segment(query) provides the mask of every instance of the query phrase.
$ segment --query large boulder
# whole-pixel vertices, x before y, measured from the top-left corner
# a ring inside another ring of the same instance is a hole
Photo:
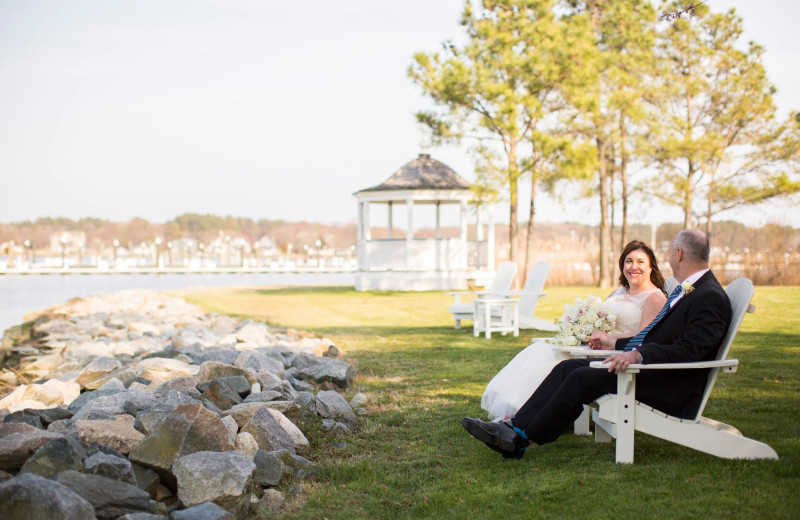
[[[12,434],[0,439],[0,470],[13,470],[21,468],[24,463],[31,457],[36,450],[55,439],[62,438],[63,434],[39,430],[27,431]]]
[[[125,514],[138,512],[161,513],[165,511],[163,505],[152,500],[149,494],[134,485],[100,476],[84,474],[71,470],[58,474],[57,481],[85,499],[94,507],[97,518],[101,520],[110,519],[115,519]]]
[[[169,473],[175,461],[180,457],[201,451],[225,451],[234,449],[228,430],[220,417],[199,404],[179,406],[163,418],[154,431],[148,434],[129,454],[130,460],[153,469],[163,477],[169,478]]]
[[[201,381],[209,381],[220,378],[230,376],[236,376],[240,375],[246,377],[250,385],[256,382],[256,371],[249,368],[243,368],[228,364],[223,363],[216,361],[204,361],[200,366],[199,372],[197,374],[197,378]]]
[[[183,504],[189,507],[210,501],[231,512],[238,518],[243,518],[249,506],[253,473],[256,467],[253,461],[247,456],[236,451],[224,452],[211,452],[205,451],[181,457],[175,461],[172,471],[177,480],[179,498]]]
[[[281,478],[283,470],[283,463],[279,457],[274,453],[263,450],[258,450],[253,460],[256,466],[254,474],[254,479],[257,484],[263,487],[273,487],[277,486]]]
[[[93,506],[86,500],[67,487],[57,482],[29,473],[25,473],[0,484],[0,503],[4,520],[92,520],[96,518]]]

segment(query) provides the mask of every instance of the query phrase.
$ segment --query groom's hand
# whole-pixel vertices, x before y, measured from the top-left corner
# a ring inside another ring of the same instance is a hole
[[[639,354],[636,350],[615,354],[607,358],[602,363],[608,365],[608,371],[617,374],[627,369],[629,365],[642,361]]]

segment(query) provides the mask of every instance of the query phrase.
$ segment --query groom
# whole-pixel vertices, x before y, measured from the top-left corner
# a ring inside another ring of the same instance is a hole
[[[592,347],[620,351],[604,360],[609,370],[591,368],[587,359],[566,360],[556,366],[528,400],[510,420],[499,422],[488,422],[464,417],[461,423],[468,433],[507,458],[520,458],[531,441],[539,445],[555,441],[581,414],[583,406],[606,394],[616,392],[617,378],[615,374],[626,369],[632,363],[656,364],[714,360],[730,324],[731,306],[728,297],[708,267],[710,248],[707,237],[700,230],[681,230],[670,243],[669,260],[675,278],[681,282],[653,321],[635,337],[616,340],[601,333],[593,335],[589,342]],[[699,408],[709,370],[642,370],[637,376],[636,399],[668,414],[682,418],[694,418]]]

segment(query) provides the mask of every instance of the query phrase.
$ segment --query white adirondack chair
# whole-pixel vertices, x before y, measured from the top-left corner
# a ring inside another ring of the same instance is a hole
[[[468,291],[450,292],[454,297],[454,303],[450,307],[448,312],[452,313],[455,321],[455,329],[460,329],[462,320],[474,320],[474,305],[472,302],[468,303],[462,303],[460,298],[464,295],[475,295],[479,297],[501,297],[510,292],[511,288],[517,269],[517,265],[509,261],[500,263],[496,270],[495,276],[489,289],[481,291]]]
[[[707,362],[630,365],[627,370],[618,374],[618,393],[603,396],[592,403],[596,442],[607,442],[616,437],[616,463],[633,463],[634,447],[634,432],[639,431],[722,458],[737,459],[778,459],[777,453],[766,444],[745,437],[734,427],[703,417],[702,413],[718,375],[721,371],[727,373],[736,372],[739,360],[726,358],[737,332],[746,312],[754,312],[754,306],[750,304],[754,291],[751,281],[742,277],[733,281],[726,289],[732,305],[732,321],[716,360]],[[669,416],[635,400],[636,373],[643,370],[699,369],[711,368],[702,401],[695,419],[689,420]],[[599,369],[608,369],[601,361],[593,361],[591,367]]]
[[[535,264],[531,269],[528,275],[524,288],[519,294],[519,329],[536,329],[551,332],[556,332],[558,328],[553,321],[548,321],[538,317],[534,316],[535,309],[539,299],[547,294],[543,290],[550,268],[547,262],[542,261]]]

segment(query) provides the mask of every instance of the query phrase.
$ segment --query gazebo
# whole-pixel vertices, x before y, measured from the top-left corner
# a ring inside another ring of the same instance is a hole
[[[470,280],[476,280],[479,285],[492,276],[494,271],[495,241],[492,209],[481,203],[470,204],[473,200],[470,184],[449,167],[425,154],[420,154],[417,158],[404,165],[381,184],[355,192],[358,203],[358,269],[355,279],[356,290],[443,290],[466,289]],[[435,225],[432,237],[415,236],[415,208],[424,208],[434,206]],[[442,206],[457,205],[459,218],[458,236],[444,237],[441,222]],[[374,229],[370,223],[371,210],[378,205],[385,206],[387,226]],[[394,210],[401,205],[405,206],[407,220],[405,234],[395,229]],[[475,228],[472,239],[468,238],[468,219],[474,216]],[[484,234],[484,225],[488,228]]]

